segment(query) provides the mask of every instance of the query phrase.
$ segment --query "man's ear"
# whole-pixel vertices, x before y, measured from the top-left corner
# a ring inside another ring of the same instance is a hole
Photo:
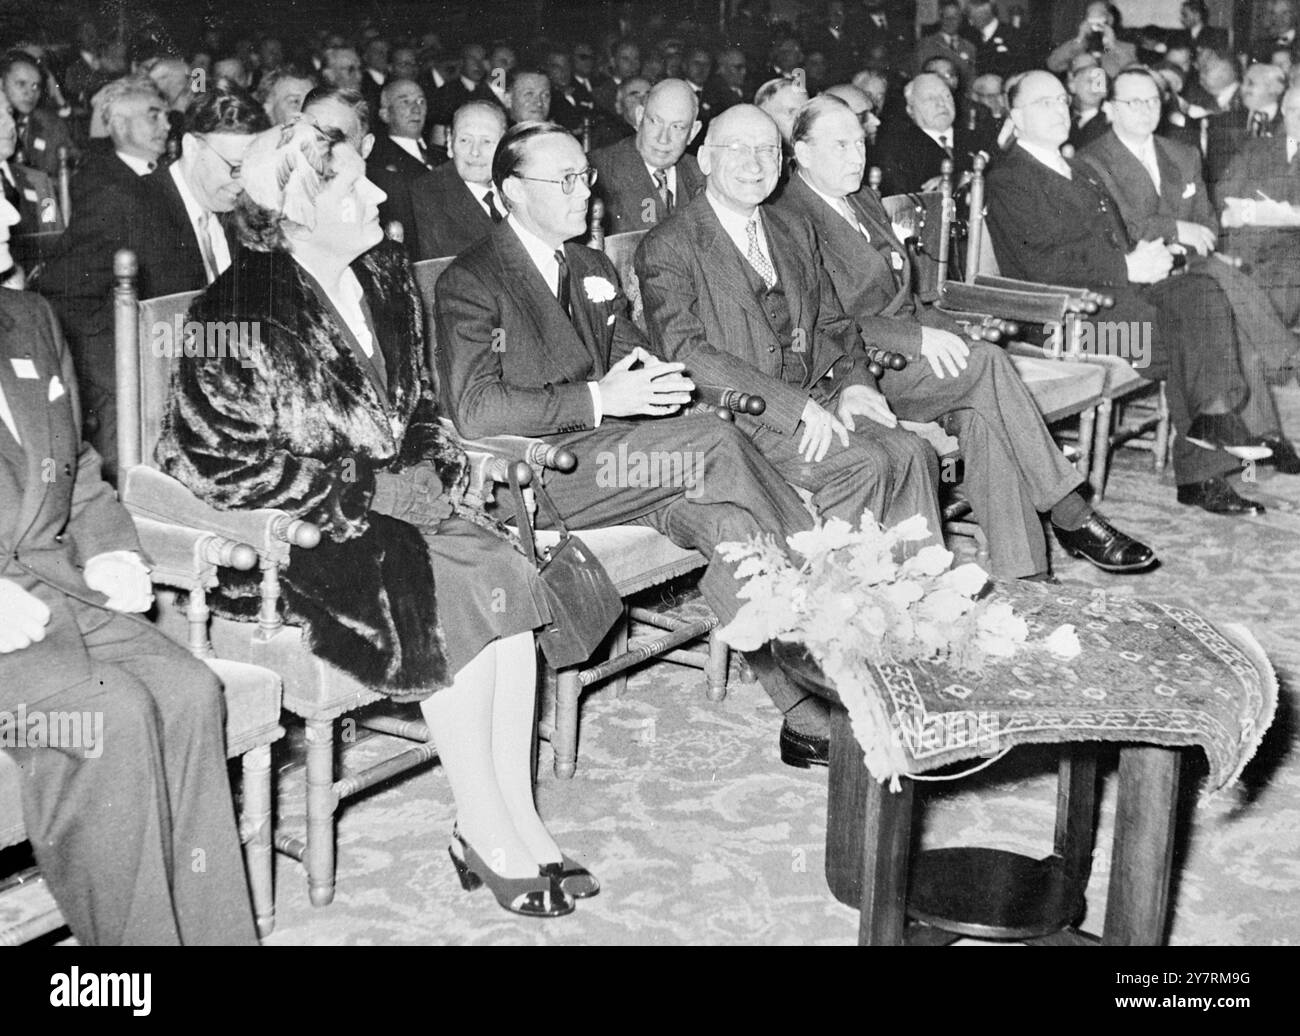
[[[710,175],[712,162],[711,159],[711,148],[706,144],[702,144],[697,155],[697,161],[702,173],[706,176]]]
[[[645,106],[644,104],[638,104],[634,111],[634,122],[635,128],[639,129],[644,116]]]
[[[808,168],[811,163],[809,154],[810,150],[809,146],[806,141],[797,141],[794,145],[794,153],[797,165],[801,168]]]
[[[507,178],[502,182],[500,193],[509,204],[510,209],[513,210],[517,207],[517,193],[521,191],[523,185],[519,183],[517,177],[512,176]]]
[[[696,119],[692,125],[689,135],[687,137],[688,144],[696,138],[702,126],[701,120]]]
[[[375,135],[372,133],[368,133],[362,138],[360,154],[363,160],[368,159],[375,143]]]

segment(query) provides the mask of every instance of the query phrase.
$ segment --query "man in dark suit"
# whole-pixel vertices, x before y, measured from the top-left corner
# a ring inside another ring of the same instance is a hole
[[[1280,49],[1289,49],[1295,57],[1300,51],[1300,18],[1297,14],[1294,0],[1271,0],[1268,9],[1267,28],[1252,45],[1250,51],[1252,60],[1263,63],[1269,62],[1274,52]]]
[[[1206,305],[1231,311],[1231,319],[1216,316],[1215,323],[1234,327],[1249,395],[1241,412],[1243,423],[1273,451],[1266,461],[1282,473],[1300,474],[1300,459],[1284,435],[1268,379],[1300,360],[1300,340],[1281,322],[1263,291],[1242,272],[1212,257],[1220,225],[1201,177],[1199,154],[1153,134],[1160,118],[1161,90],[1155,75],[1143,68],[1123,72],[1114,84],[1115,128],[1079,154],[1093,168],[1117,204],[1132,240],[1160,240],[1187,250],[1186,278],[1197,279]]]
[[[820,50],[825,56],[831,84],[847,81],[859,69],[858,60],[857,42],[850,29],[845,0],[827,0],[822,24],[807,40],[809,54]]]
[[[1019,142],[991,170],[987,181],[988,224],[1000,268],[1005,275],[1028,280],[1084,286],[1114,296],[1115,306],[1081,325],[1094,353],[1125,357],[1149,380],[1165,379],[1172,423],[1178,432],[1172,458],[1179,502],[1222,514],[1261,513],[1263,506],[1239,496],[1223,477],[1238,467],[1239,459],[1261,459],[1268,455],[1235,414],[1246,397],[1231,325],[1214,321],[1218,311],[1208,306],[1195,281],[1170,275],[1174,257],[1162,240],[1131,243],[1115,202],[1088,164],[1059,155],[1069,133],[1068,98],[1058,80],[1049,73],[1034,71],[1012,80],[1007,90]],[[1196,431],[1199,442],[1193,444],[1188,433]]]
[[[891,3],[887,0],[862,0],[861,4],[855,7],[850,17],[850,33],[859,42],[858,53],[863,58],[874,48],[882,48],[895,69],[906,69],[914,41],[912,23],[902,4]]]
[[[1220,50],[1226,49],[1228,45],[1227,30],[1209,25],[1209,15],[1208,8],[1204,0],[1184,0],[1180,7],[1180,21],[1183,29],[1170,40],[1170,46],[1183,45],[1194,55],[1202,47],[1210,47]]]
[[[970,27],[969,36],[975,45],[975,66],[978,74],[996,74],[1004,79],[1029,67],[1031,60],[1027,54],[1021,34],[1011,26],[1000,22],[996,6],[992,0],[972,0],[967,10],[967,17]]]
[[[700,590],[721,619],[728,622],[739,610],[732,567],[714,553],[717,543],[765,533],[779,536],[811,524],[797,497],[733,425],[706,414],[668,418],[689,401],[693,387],[679,363],[665,363],[650,352],[645,336],[629,319],[613,265],[599,253],[567,242],[585,230],[591,171],[579,145],[556,123],[512,128],[502,140],[493,162],[494,185],[507,202],[511,215],[488,238],[461,255],[439,279],[436,306],[439,384],[443,408],[463,435],[515,434],[537,436],[574,450],[580,461],[573,473],[548,475],[545,487],[566,520],[579,527],[632,523],[650,525],[683,547],[699,548],[710,560]],[[784,683],[768,681],[767,687],[786,717],[781,740],[783,758],[802,766],[825,760],[825,714]],[[610,460],[619,457],[690,457],[690,478],[643,479],[610,473]]]
[[[1256,64],[1249,67],[1243,77],[1239,95],[1240,105],[1222,113],[1213,115],[1207,120],[1206,177],[1212,187],[1224,176],[1230,163],[1246,140],[1262,137],[1271,137],[1284,130],[1279,100],[1286,88],[1286,76],[1280,69],[1270,64]]]
[[[664,80],[653,87],[638,114],[638,127],[635,136],[591,155],[591,163],[599,174],[595,190],[605,203],[605,232],[618,233],[645,229],[665,219],[703,190],[704,184],[696,159],[683,153],[687,142],[700,130],[694,94],[682,80]]]
[[[747,60],[744,51],[738,47],[728,47],[718,52],[715,71],[705,86],[702,104],[707,105],[712,117],[739,103],[750,103],[753,95],[747,95],[745,89],[748,78]]]
[[[1087,506],[1076,490],[1085,480],[1061,455],[1011,360],[999,346],[964,340],[955,321],[920,304],[913,294],[907,250],[897,241],[886,213],[872,190],[859,191],[865,169],[864,132],[850,109],[836,98],[818,97],[801,112],[794,129],[796,168],[775,204],[776,210],[807,219],[815,230],[821,263],[847,313],[856,321],[864,341],[904,355],[910,361],[903,371],[887,370],[879,382],[882,393],[900,419],[919,422],[939,421],[960,442],[966,471],[963,488],[989,544],[991,570],[999,579],[1046,575],[1049,563],[1039,512],[1050,512],[1059,537],[1069,550],[1108,571],[1125,572],[1147,568],[1155,562],[1154,552],[1118,531]]]
[[[459,254],[489,235],[494,225],[504,219],[505,205],[492,181],[492,157],[506,129],[506,115],[497,104],[474,100],[464,106],[454,115],[449,145],[452,160],[418,180],[412,193],[414,224],[414,242],[408,237],[408,250],[414,261]]]
[[[939,536],[936,489],[937,459],[929,444],[901,428],[869,372],[866,352],[852,320],[843,311],[828,277],[818,264],[811,226],[760,206],[778,184],[781,142],[774,122],[755,106],[737,106],[715,119],[700,155],[707,189],[673,218],[650,230],[637,251],[635,264],[651,338],[664,355],[683,362],[697,381],[742,385],[763,395],[768,407],[760,419],[738,418],[737,423],[786,480],[809,491],[818,514],[857,524],[866,509],[888,526],[920,513],[933,535]]]
[[[1242,258],[1253,279],[1266,290],[1278,314],[1289,328],[1300,322],[1300,140],[1300,85],[1291,87],[1282,98],[1281,107],[1285,130],[1271,137],[1246,141],[1217,186],[1216,199],[1222,207],[1222,222],[1225,229],[1223,252]]]
[[[56,182],[59,174],[59,150],[66,149],[71,157],[75,157],[75,150],[70,129],[54,111],[40,106],[44,74],[35,58],[21,51],[13,51],[0,58],[0,87],[11,105],[17,124],[17,149],[15,157],[18,163],[39,170]]]
[[[16,124],[7,100],[0,95],[0,190],[6,200],[18,213],[19,221],[10,232],[11,252],[14,259],[25,271],[32,269],[52,246],[49,238],[65,228],[53,182],[43,173],[11,162],[16,146]]]
[[[917,45],[914,57],[914,68],[917,73],[924,71],[926,63],[932,58],[941,57],[951,61],[957,71],[961,85],[968,87],[975,77],[976,49],[973,42],[961,34],[963,19],[962,4],[957,0],[944,0],[939,6],[939,24],[934,31],[922,37]]]
[[[1102,107],[1107,98],[1109,87],[1107,75],[1094,54],[1081,53],[1072,60],[1066,86],[1072,98],[1071,113],[1071,131],[1068,143],[1078,151],[1107,132],[1111,122]]]
[[[209,669],[137,616],[153,603],[150,583],[131,519],[100,475],[99,457],[81,441],[74,371],[49,305],[33,293],[2,291],[0,299],[0,711],[0,743],[19,765],[25,826],[39,867],[73,934],[82,945],[256,944],[226,768],[220,685]],[[34,735],[38,718],[45,720],[46,738]]]
[[[242,188],[235,175],[252,134],[267,127],[265,114],[250,97],[233,87],[217,86],[207,92],[194,108],[179,161],[144,175],[136,191],[98,191],[93,204],[74,206],[73,220],[41,277],[39,288],[56,306],[74,354],[84,394],[89,397],[87,429],[110,478],[115,476],[116,436],[112,287],[114,253],[121,248],[131,248],[139,258],[139,295],[144,298],[203,288],[229,266],[233,245],[220,218],[231,211]]]
[[[616,102],[619,87],[625,81],[640,74],[641,66],[641,55],[639,46],[634,41],[626,39],[617,43],[612,54],[611,74],[596,82],[593,89],[593,100],[596,106],[612,114],[618,114]]]
[[[501,105],[499,100],[486,81],[488,71],[486,50],[481,44],[469,43],[461,48],[461,69],[459,77],[444,84],[430,99],[429,121],[432,127],[449,127],[456,111],[471,100],[478,100]]]
[[[975,152],[973,136],[963,124],[955,123],[956,109],[952,94],[947,85],[939,76],[929,73],[918,76],[905,86],[906,117],[884,125],[881,129],[876,150],[876,160],[882,171],[882,193],[886,195],[937,190],[943,159],[952,158],[955,180],[970,173]]]
[[[392,220],[402,224],[408,249],[411,255],[418,254],[414,209],[419,182],[433,170],[432,152],[423,141],[423,134],[427,113],[427,105],[422,89],[414,81],[392,79],[381,89],[378,119],[387,131],[377,134],[374,145],[366,161],[366,177],[388,196],[379,209],[380,220],[386,227]]]

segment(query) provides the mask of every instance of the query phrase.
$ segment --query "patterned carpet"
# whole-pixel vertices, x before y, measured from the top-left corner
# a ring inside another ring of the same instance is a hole
[[[795,771],[776,759],[777,714],[757,685],[734,680],[724,703],[707,703],[699,673],[661,663],[633,675],[622,698],[602,687],[583,699],[577,776],[569,782],[555,779],[545,744],[537,801],[560,845],[600,876],[605,889],[567,918],[535,922],[504,913],[486,891],[462,892],[447,858],[446,844],[454,817],[447,783],[436,766],[348,805],[340,819],[337,899],[328,909],[309,906],[302,869],[278,856],[276,945],[477,944],[748,944],[757,945],[848,944],[856,939],[857,913],[833,900],[823,879],[826,771]],[[1171,477],[1155,478],[1147,454],[1123,451],[1112,476],[1105,510],[1122,526],[1142,533],[1164,560],[1156,572],[1129,579],[1108,577],[1084,563],[1056,557],[1058,575],[1110,590],[1186,601],[1212,617],[1247,624],[1269,655],[1281,681],[1281,702],[1273,728],[1238,786],[1199,809],[1193,804],[1204,758],[1185,769],[1185,833],[1178,846],[1170,941],[1174,945],[1300,944],[1300,755],[1297,751],[1296,689],[1300,682],[1295,600],[1300,594],[1300,477],[1278,476],[1263,468],[1250,491],[1271,509],[1259,519],[1224,519],[1175,504]],[[962,782],[928,785],[923,845],[978,844],[1043,855],[1050,851],[1054,810],[1054,756],[1031,746]],[[1109,869],[1115,786],[1113,766],[1108,767],[1085,928],[1100,931]],[[1279,392],[1291,436],[1300,438],[1300,389]],[[281,812],[288,823],[301,808],[292,782],[285,781]]]

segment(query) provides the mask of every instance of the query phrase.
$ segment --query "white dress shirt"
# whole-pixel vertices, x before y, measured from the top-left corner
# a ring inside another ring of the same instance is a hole
[[[1158,194],[1161,192],[1159,166],[1154,141],[1154,137],[1149,135],[1144,141],[1138,142],[1123,135],[1116,129],[1116,136],[1120,141],[1142,164],[1148,173]]]
[[[197,241],[203,232],[200,221],[205,212],[191,191],[181,169],[183,162],[177,161],[168,169],[179,191]],[[216,266],[213,272],[214,279],[226,271],[231,265],[231,257],[228,242],[215,213],[208,213],[207,232]]]
[[[1072,179],[1072,173],[1068,164],[1057,150],[1050,149],[1019,139],[1016,143],[1033,157],[1054,171],[1068,179]]]
[[[667,174],[667,188],[672,194],[675,209],[680,201],[680,196],[678,192],[676,165],[665,168],[664,172]],[[656,174],[658,170],[646,163],[646,169],[657,189],[658,185],[655,179]]]
[[[869,241],[871,240],[869,232],[853,212],[847,197],[834,197],[822,192],[801,172],[798,174],[806,186],[825,202],[854,229],[862,234]]]
[[[758,221],[758,243],[760,251],[772,266],[776,270],[766,238],[760,211],[757,207],[751,217],[745,217],[722,205],[716,201],[711,192],[706,191],[706,196],[710,205],[717,216],[724,230],[748,263],[749,241],[747,228],[752,218]]]
[[[21,445],[21,439],[18,432],[15,421],[4,393],[2,384],[0,386],[0,421],[2,421],[15,440]]]
[[[427,164],[427,158],[425,153],[422,153],[419,141],[413,138],[401,137],[390,134],[389,139],[412,157],[423,164]]]
[[[995,19],[983,27],[981,31],[983,42],[990,42],[996,34],[1000,25],[999,20]]]
[[[344,270],[340,283],[340,297],[333,299],[336,308],[368,358],[374,358],[374,340],[365,318],[362,303],[364,291],[354,272],[349,268]]]
[[[136,156],[127,154],[121,151],[116,152],[117,157],[127,165],[139,176],[143,176],[150,172],[156,167],[156,163]]]
[[[480,184],[467,181],[463,181],[473,196],[485,212],[491,217],[491,212],[486,203],[486,196],[490,191],[493,196],[494,204],[498,213],[505,214],[505,208],[500,195],[497,191],[494,184]]]
[[[927,129],[923,131],[942,148],[951,153],[953,146],[953,131],[951,126],[947,130],[940,132]]]
[[[552,296],[556,296],[559,282],[559,268],[555,256],[556,250],[521,225],[514,215],[510,213],[505,220],[514,232],[551,292]],[[599,427],[603,418],[603,410],[598,383],[590,380],[587,384],[592,398],[594,417],[593,427]],[[573,291],[572,278],[570,284],[571,297]]]

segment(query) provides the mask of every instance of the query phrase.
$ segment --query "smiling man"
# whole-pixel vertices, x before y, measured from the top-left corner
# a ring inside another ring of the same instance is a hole
[[[856,320],[864,341],[901,353],[910,361],[904,371],[887,370],[879,380],[881,392],[899,418],[917,422],[937,421],[960,442],[966,471],[963,490],[988,541],[991,573],[1000,578],[1040,577],[1049,571],[1040,513],[1049,513],[1062,546],[1108,572],[1133,572],[1155,564],[1154,552],[1116,529],[1082,500],[1077,489],[1085,480],[1061,454],[1010,358],[1000,346],[965,339],[952,318],[922,305],[912,292],[911,263],[873,191],[859,192],[865,170],[865,139],[856,115],[838,99],[824,96],[812,100],[798,115],[794,129],[796,168],[775,206],[781,212],[810,221],[816,234],[821,262],[848,314]]]
[[[710,560],[699,588],[722,622],[733,618],[739,607],[733,568],[714,552],[718,543],[764,534],[784,536],[811,524],[796,495],[735,426],[708,413],[664,420],[690,401],[695,384],[678,363],[665,362],[653,353],[644,334],[630,320],[614,267],[603,254],[568,241],[584,233],[594,172],[576,141],[557,123],[531,123],[513,127],[500,142],[493,163],[493,184],[510,212],[488,238],[461,255],[439,279],[436,308],[439,384],[443,408],[465,437],[505,434],[536,436],[571,449],[579,459],[574,472],[546,474],[546,487],[564,519],[576,528],[638,523],[658,530],[680,546],[699,550]],[[772,663],[754,658],[765,687],[786,718],[780,741],[782,757],[793,765],[826,764],[826,722],[819,706],[789,685]],[[600,474],[619,453],[637,457],[690,456],[693,478],[666,478],[610,487]]]
[[[695,92],[683,80],[669,79],[656,84],[637,113],[637,135],[592,154],[591,161],[599,174],[596,191],[605,203],[605,228],[608,234],[644,230],[662,221],[704,189],[704,182],[695,158],[684,153],[687,144],[700,128]]]
[[[463,106],[454,116],[449,141],[451,162],[441,165],[432,173],[419,179],[412,190],[415,241],[406,241],[413,260],[457,255],[486,237],[505,215],[505,204],[492,181],[492,157],[506,129],[506,115],[497,104],[475,100]]]

